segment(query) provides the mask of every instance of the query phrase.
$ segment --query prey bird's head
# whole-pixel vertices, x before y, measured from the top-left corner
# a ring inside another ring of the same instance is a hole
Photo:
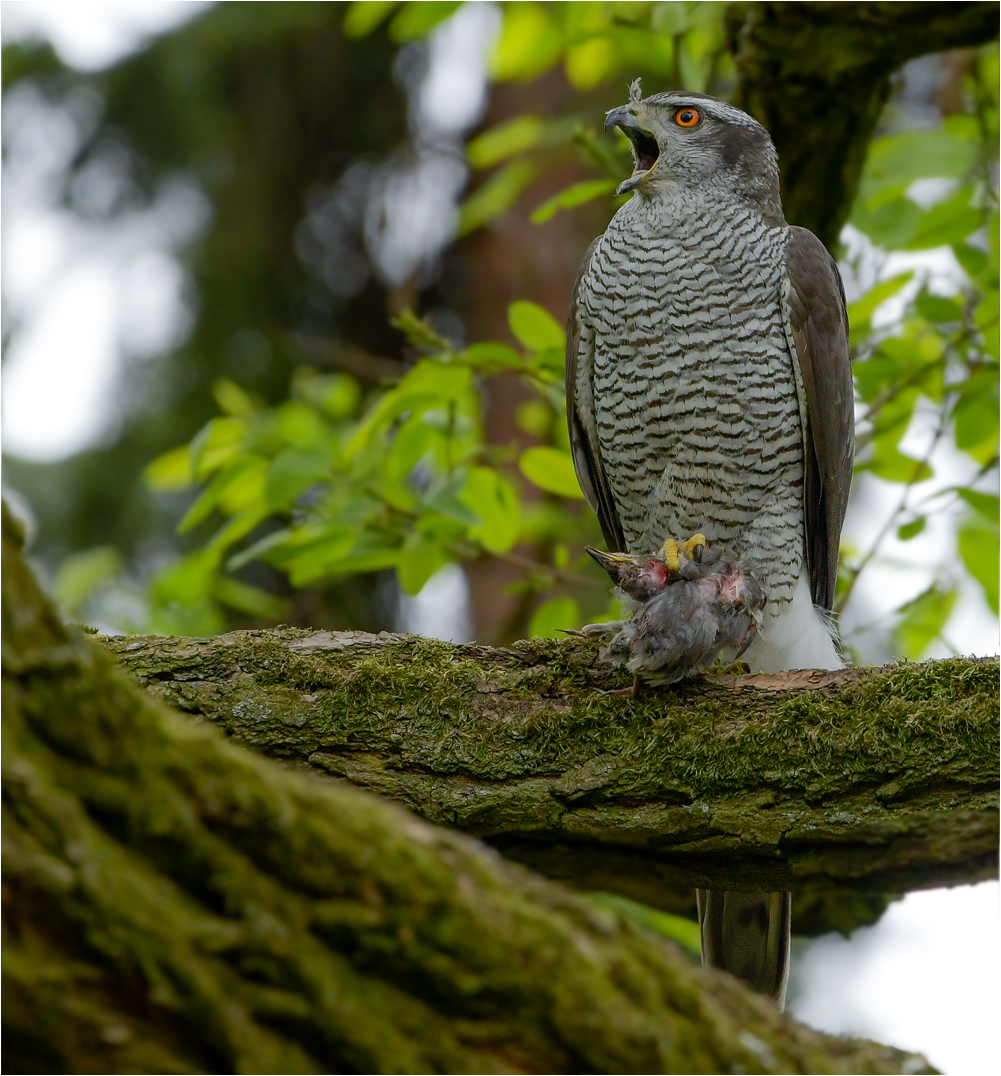
[[[634,173],[619,186],[616,194],[634,190],[651,199],[671,187],[722,192],[758,207],[766,218],[773,218],[776,224],[784,223],[780,205],[777,155],[767,131],[753,118],[731,104],[705,94],[676,90],[641,98],[638,79],[632,84],[630,102],[606,113],[605,132],[617,126],[631,141],[635,160]]]
[[[671,574],[663,558],[657,555],[643,555],[620,553],[606,553],[586,545],[586,551],[605,571],[615,585],[632,598],[638,601],[645,601],[663,590],[671,580]]]

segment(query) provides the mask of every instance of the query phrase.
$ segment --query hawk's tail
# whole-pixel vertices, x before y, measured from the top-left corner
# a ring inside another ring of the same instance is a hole
[[[789,963],[791,911],[791,894],[698,889],[697,893],[703,965],[718,968],[740,979],[753,990],[771,997],[781,1010],[784,1006]]]

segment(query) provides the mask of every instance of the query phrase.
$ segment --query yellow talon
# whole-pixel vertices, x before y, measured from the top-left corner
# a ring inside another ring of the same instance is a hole
[[[701,563],[704,549],[707,544],[704,534],[700,533],[696,533],[683,543],[679,547],[689,560],[693,560],[697,563]]]
[[[679,548],[676,540],[668,538],[664,543],[658,554],[663,561],[670,572],[676,572],[680,569]]]

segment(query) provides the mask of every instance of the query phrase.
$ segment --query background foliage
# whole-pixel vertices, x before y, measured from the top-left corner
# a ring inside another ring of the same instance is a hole
[[[416,152],[414,103],[429,56],[426,41],[462,4],[223,4],[92,82],[105,98],[105,112],[76,165],[81,169],[113,136],[128,144],[137,199],[178,168],[195,179],[213,203],[213,225],[187,257],[201,303],[196,326],[184,349],[160,363],[154,390],[137,388],[132,418],[116,445],[34,483],[31,468],[14,462],[12,483],[35,486],[43,536],[61,526],[76,548],[50,548],[56,591],[72,616],[92,617],[110,591],[142,587],[143,600],[117,626],[190,635],[282,620],[345,627],[392,627],[392,585],[413,596],[450,561],[467,565],[475,604],[504,612],[476,623],[481,639],[544,634],[615,614],[604,580],[582,552],[600,536],[574,480],[564,428],[562,322],[575,262],[617,206],[610,193],[632,166],[624,137],[599,134],[603,112],[623,100],[625,82],[642,74],[647,94],[673,85],[733,97],[738,81],[724,3],[505,3],[489,62],[492,94],[486,117],[461,148],[472,179],[455,213],[452,245],[402,280],[378,266],[371,233],[372,191]],[[997,48],[960,55],[938,122],[915,129],[891,100],[869,147],[842,252],[849,275],[859,428],[857,472],[877,480],[896,510],[865,548],[844,549],[838,608],[847,608],[861,573],[877,570],[888,539],[915,540],[933,517],[952,520],[929,586],[882,624],[896,652],[917,658],[943,633],[964,572],[975,579],[993,612],[998,612],[998,435]],[[71,527],[57,491],[94,489],[111,471],[123,493],[108,522]],[[941,295],[914,269],[885,277],[900,253],[931,250],[955,257],[963,285]],[[4,79],[34,79],[56,96],[80,79],[37,50],[13,50]],[[151,573],[140,552],[144,532],[176,521],[181,554]],[[966,460],[964,481],[946,489],[927,485],[944,443]],[[519,258],[544,258],[547,246],[561,253],[554,287],[519,269]],[[350,287],[336,273],[353,258],[362,266]]]

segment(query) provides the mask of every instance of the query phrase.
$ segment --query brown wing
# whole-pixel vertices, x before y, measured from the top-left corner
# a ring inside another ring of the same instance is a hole
[[[837,573],[840,535],[846,510],[854,459],[854,402],[847,315],[843,286],[835,262],[821,242],[810,232],[797,226],[788,228],[787,271],[790,283],[789,304],[793,340],[805,389],[807,411],[805,489],[806,554],[814,603],[830,610],[833,604]]]
[[[576,475],[586,499],[597,515],[609,551],[625,551],[625,544],[621,525],[602,465],[593,402],[593,337],[582,327],[578,301],[581,285],[589,270],[592,256],[600,241],[600,236],[589,247],[582,262],[574,287],[569,311],[565,370],[567,411],[570,444]]]

